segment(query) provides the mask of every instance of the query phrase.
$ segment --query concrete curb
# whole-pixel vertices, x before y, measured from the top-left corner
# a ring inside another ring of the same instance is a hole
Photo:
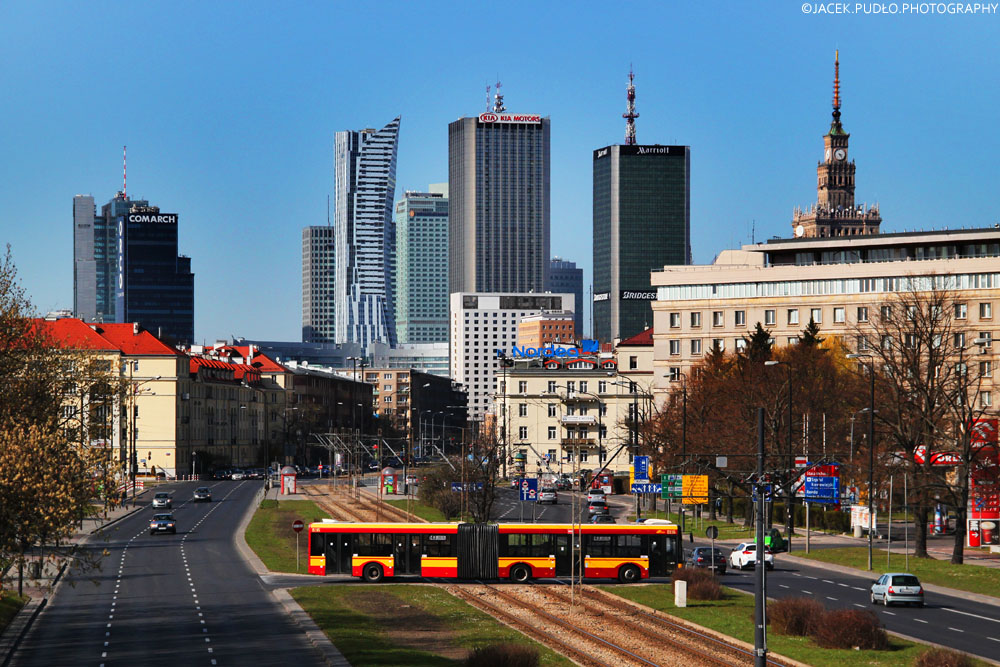
[[[781,554],[781,561],[799,565],[813,567],[872,580],[875,573],[840,565],[833,564],[822,561],[797,557],[786,554]],[[963,591],[933,584],[922,583],[923,587],[928,592],[957,597],[990,605],[1000,607],[1000,598],[988,595]]]
[[[349,663],[326,635],[294,599],[285,588],[271,589],[271,594],[304,633],[309,641],[320,653],[327,664],[333,667],[351,667]],[[277,575],[284,574],[270,572],[262,561],[249,546],[245,537],[245,530],[266,494],[262,487],[255,495],[239,524],[235,541],[237,548],[243,558],[259,576],[271,574]]]
[[[6,667],[9,663],[29,627],[46,604],[46,598],[30,598],[14,617],[0,636],[0,667]]]
[[[275,589],[270,592],[282,606],[286,612],[305,634],[309,641],[322,655],[326,663],[332,667],[351,667],[348,661],[307,613],[290,594],[287,589]]]

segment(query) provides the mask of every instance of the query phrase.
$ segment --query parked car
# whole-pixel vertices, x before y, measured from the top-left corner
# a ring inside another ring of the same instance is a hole
[[[537,498],[537,503],[549,503],[554,505],[558,503],[558,497],[556,489],[553,487],[543,487],[539,492]]]
[[[199,487],[194,491],[192,501],[195,502],[211,502],[211,490],[207,487]]]
[[[595,514],[589,517],[588,522],[594,524],[613,524],[617,523],[614,517],[609,514]]]
[[[212,478],[216,480],[222,480],[229,479],[231,474],[229,470],[223,469],[214,471]]]
[[[236,469],[231,472],[230,479],[236,481],[245,479],[245,474],[243,470]]]
[[[685,562],[685,567],[704,568],[714,569],[715,573],[721,575],[725,575],[727,568],[727,560],[722,549],[709,547],[696,547],[689,554]]]
[[[748,567],[755,567],[757,554],[757,545],[754,543],[745,543],[738,544],[731,552],[729,558],[729,566],[735,569],[745,569]],[[764,562],[767,569],[773,569],[774,565],[774,557],[770,550],[765,547],[765,551]]]
[[[405,483],[409,486],[419,486],[420,481],[417,475],[406,475]]]
[[[588,492],[586,497],[588,502],[595,500],[605,500],[606,497],[602,489],[591,488]]]
[[[176,526],[172,514],[168,513],[154,514],[149,526],[150,536],[161,532],[176,533]]]
[[[596,499],[588,502],[588,516],[601,515],[610,515],[610,509],[606,501],[603,497]]]
[[[152,505],[153,509],[172,509],[172,500],[170,494],[166,492],[156,492],[153,498]]]
[[[888,573],[883,575],[871,585],[871,603],[875,604],[880,600],[886,607],[896,603],[902,603],[913,604],[919,607],[924,607],[924,594],[922,586],[916,576],[908,573]]]
[[[572,490],[572,484],[571,480],[567,477],[562,477],[556,480],[556,486],[557,490]]]

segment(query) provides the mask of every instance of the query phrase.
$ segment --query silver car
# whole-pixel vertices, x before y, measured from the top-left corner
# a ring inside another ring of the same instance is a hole
[[[558,497],[555,488],[549,487],[544,487],[539,492],[537,498],[537,503],[550,503],[554,505],[558,503]]]
[[[153,509],[168,509],[172,508],[172,500],[170,494],[165,492],[158,492],[153,496],[152,505]]]
[[[919,607],[924,607],[924,594],[923,589],[917,577],[908,573],[888,573],[883,575],[872,584],[870,596],[871,603],[876,604],[879,600],[887,607],[892,604],[897,603],[913,604]]]

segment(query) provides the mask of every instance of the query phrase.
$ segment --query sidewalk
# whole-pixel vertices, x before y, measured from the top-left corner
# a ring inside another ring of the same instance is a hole
[[[68,564],[65,558],[45,559],[42,564],[40,575],[37,579],[29,579],[29,568],[25,567],[23,586],[23,592],[30,599],[0,635],[0,665],[7,663],[21,639],[37,616],[54,594]],[[125,505],[106,512],[102,509],[98,515],[84,519],[63,547],[67,549],[83,544],[99,531],[144,508],[148,503],[148,498],[143,497],[150,489],[137,493],[134,505],[132,499]],[[4,589],[17,591],[18,583],[18,569],[13,567],[3,576],[2,585]]]

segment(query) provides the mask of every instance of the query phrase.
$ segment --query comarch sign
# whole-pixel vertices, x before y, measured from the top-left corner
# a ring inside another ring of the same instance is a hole
[[[599,350],[599,344],[597,340],[582,340],[580,347],[556,347],[552,346],[542,347],[513,346],[511,350],[511,357],[516,358],[575,358],[589,354],[597,354]],[[497,349],[496,357],[504,357],[503,351]]]
[[[178,220],[177,214],[165,213],[130,213],[128,216],[128,223],[135,223],[177,224]]]

